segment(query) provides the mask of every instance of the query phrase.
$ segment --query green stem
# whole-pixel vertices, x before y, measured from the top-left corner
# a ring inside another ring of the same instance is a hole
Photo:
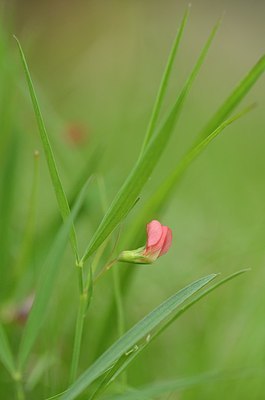
[[[25,395],[20,373],[16,373],[16,375],[14,377],[16,388],[17,400],[25,400]]]
[[[120,338],[125,332],[125,315],[124,311],[122,294],[121,290],[120,281],[120,272],[118,268],[112,268],[113,285],[114,289],[114,298],[116,305],[117,312],[117,316],[118,334]],[[127,385],[127,375],[125,371],[121,376],[121,381],[124,387],[128,386]]]
[[[71,366],[70,379],[70,384],[71,384],[75,381],[77,374],[78,365],[79,361],[81,345],[83,330],[85,317],[86,313],[87,303],[87,294],[88,293],[84,292],[80,294],[80,296],[79,305],[77,318],[76,323],[75,336],[74,340],[73,353]]]

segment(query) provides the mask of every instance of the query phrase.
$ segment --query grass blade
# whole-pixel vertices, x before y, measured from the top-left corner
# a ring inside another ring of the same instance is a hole
[[[190,8],[190,4],[184,15],[182,20],[171,50],[165,70],[162,78],[152,113],[145,137],[143,142],[141,154],[142,155],[154,132],[161,108],[169,82],[169,78],[172,71],[174,61],[176,57],[185,26],[186,26]]]
[[[3,327],[1,323],[0,326],[0,359],[2,363],[11,375],[12,376],[14,377],[16,372],[15,363],[13,355],[10,346],[9,342]]]
[[[248,73],[233,91],[209,121],[199,134],[199,138],[204,138],[216,129],[232,112],[235,108],[246,95],[255,83],[265,71],[265,55],[260,58],[260,59]]]
[[[132,349],[139,340],[143,339],[147,335],[162,322],[166,319],[182,304],[216,277],[216,274],[211,274],[194,282],[178,292],[161,304],[133,327],[107,350],[102,356],[97,359],[95,363],[84,372],[80,377],[66,392],[61,395],[61,399],[68,400],[74,399],[96,379],[112,366],[114,362],[120,358],[124,354]]]
[[[54,156],[49,139],[39,105],[26,59],[22,48],[20,43],[18,39],[14,36],[18,46],[23,66],[27,81],[28,87],[32,102],[42,143],[48,167],[53,186],[58,204],[63,220],[64,220],[70,215],[70,210],[68,202],[61,181],[56,164]],[[70,239],[74,254],[78,262],[78,257],[77,240],[75,230],[73,224],[70,231]]]
[[[153,171],[168,142],[175,124],[183,105],[185,99],[202,65],[219,25],[219,22],[213,29],[201,53],[195,66],[184,87],[167,117],[161,127],[156,133],[150,141],[143,155],[139,159],[129,176],[114,199],[109,209],[105,215],[100,225],[91,240],[82,259],[84,261],[96,250],[129,212],[146,182]]]
[[[10,255],[11,243],[11,238],[12,232],[10,228],[13,223],[13,217],[15,206],[15,199],[17,187],[16,182],[18,170],[18,165],[20,146],[18,134],[12,133],[4,149],[4,152],[1,158],[1,164],[0,169],[1,173],[0,186],[0,244],[1,266],[0,293],[0,298],[2,299],[7,296],[8,296],[13,286],[12,278],[10,274],[10,266],[9,266],[11,254]]]
[[[129,232],[130,236],[129,241],[138,236],[138,232],[151,217],[161,212],[163,206],[163,209],[169,201],[177,184],[191,164],[222,131],[228,126],[249,112],[253,108],[253,104],[239,113],[228,119],[221,124],[209,135],[198,144],[193,147],[182,159],[176,166],[171,173],[159,187],[148,201],[139,214],[134,225],[132,225]]]
[[[48,306],[57,274],[59,270],[58,265],[66,245],[68,236],[73,223],[73,220],[77,214],[85,198],[86,190],[90,181],[89,179],[81,192],[71,213],[64,224],[59,231],[57,236],[45,262],[43,267],[42,274],[39,281],[39,285],[36,291],[36,297],[25,328],[22,338],[19,350],[18,359],[19,371],[23,368],[25,364],[39,332]]]
[[[225,284],[231,280],[250,270],[248,269],[243,269],[232,274],[207,288],[195,296],[194,295],[193,299],[176,312],[177,313],[172,317],[150,337],[148,341],[146,340],[138,347],[136,351],[130,353],[129,356],[122,356],[118,362],[114,366],[103,378],[99,384],[96,390],[90,400],[94,399],[98,394],[103,392],[120,374],[124,372],[129,365],[133,362],[136,357],[138,357],[147,346],[160,335],[177,319],[186,311],[194,305],[200,300],[205,297],[219,287]]]
[[[109,395],[103,398],[107,400],[151,400],[155,399],[159,396],[173,392],[186,390],[194,386],[223,381],[238,379],[246,379],[246,374],[237,372],[232,377],[230,372],[230,374],[222,372],[209,372],[189,377],[179,378],[174,380],[168,381],[149,384],[142,387],[138,389],[129,389],[124,393],[120,395]]]

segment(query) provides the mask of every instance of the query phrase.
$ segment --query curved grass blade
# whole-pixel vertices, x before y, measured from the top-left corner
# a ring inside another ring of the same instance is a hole
[[[171,50],[165,70],[162,78],[152,113],[145,137],[144,139],[140,156],[142,155],[153,134],[154,134],[155,129],[163,101],[165,96],[169,81],[169,78],[172,71],[174,61],[176,57],[179,47],[185,26],[186,26],[189,14],[190,9],[190,5],[189,5],[184,15],[182,20]]]
[[[18,39],[14,36],[18,46],[24,70],[35,114],[40,135],[49,171],[58,204],[64,222],[70,213],[70,209],[61,181],[56,164],[54,156],[49,139],[39,105],[34,87],[30,73],[24,53],[20,43]],[[70,239],[73,251],[77,261],[78,261],[78,256],[77,239],[73,223],[70,232]]]
[[[17,281],[21,282],[21,278],[24,272],[24,268],[29,260],[29,255],[32,249],[34,242],[34,235],[36,220],[37,202],[37,198],[39,182],[39,152],[34,150],[34,155],[33,176],[29,202],[28,207],[28,212],[25,226],[24,231],[23,239],[21,245],[20,254],[18,260],[16,264],[16,269]],[[15,290],[18,288],[14,288]]]
[[[246,373],[243,371],[235,371],[234,373],[220,372],[214,372],[210,371],[205,373],[189,377],[185,377],[163,382],[154,383],[140,387],[139,389],[135,389],[131,388],[124,393],[120,395],[109,395],[104,397],[104,399],[109,400],[152,400],[157,398],[165,394],[186,390],[194,386],[203,385],[211,383],[220,382],[224,382],[237,379],[246,379]],[[254,375],[255,376],[253,372],[251,374],[247,374],[248,376]]]
[[[246,95],[252,87],[265,71],[265,55],[260,58],[260,59],[248,73],[238,85],[232,92],[221,106],[213,116],[202,130],[199,135],[199,139],[207,137],[210,133],[214,130],[227,118]]]
[[[11,279],[10,269],[9,264],[10,264],[11,234],[10,227],[13,223],[13,218],[15,203],[15,199],[17,187],[16,182],[18,171],[18,165],[20,145],[18,136],[16,133],[12,133],[4,147],[4,152],[0,160],[0,173],[1,171],[0,180],[0,244],[1,266],[0,293],[0,298],[2,299],[9,295],[10,289],[13,285]]]
[[[133,327],[117,341],[100,357],[96,361],[93,365],[86,370],[72,386],[64,393],[59,397],[65,400],[69,400],[74,399],[107,370],[124,354],[131,351],[135,345],[137,343],[147,335],[161,323],[165,320],[182,304],[216,277],[216,274],[211,274],[194,282],[178,292],[161,304]]]
[[[90,178],[83,188],[77,200],[72,212],[67,219],[59,231],[56,237],[53,245],[44,264],[40,278],[38,287],[36,291],[36,295],[34,303],[28,319],[26,325],[19,348],[18,359],[19,370],[22,370],[26,362],[32,348],[36,340],[44,319],[57,275],[59,270],[58,265],[61,257],[66,246],[69,233],[72,227],[73,221],[79,210],[85,198],[87,187],[90,182]]]
[[[237,114],[221,123],[215,130],[198,144],[191,148],[176,166],[171,173],[159,187],[143,207],[134,223],[130,228],[129,233],[130,237],[124,238],[129,241],[138,236],[139,232],[148,220],[159,213],[169,202],[177,184],[191,164],[205,149],[224,129],[237,120],[253,109],[253,104]]]
[[[168,142],[183,105],[185,99],[203,63],[220,23],[219,21],[212,31],[199,57],[197,62],[181,92],[169,114],[164,121],[161,128],[154,134],[147,147],[143,155],[138,160],[135,166],[111,204],[100,225],[91,240],[82,259],[84,261],[97,249],[128,213],[146,182],[157,164]]]
[[[146,340],[133,351],[127,355],[123,355],[113,367],[103,378],[99,383],[97,388],[89,400],[93,399],[99,394],[103,392],[120,374],[124,372],[129,365],[133,362],[136,357],[138,357],[147,346],[160,335],[178,318],[186,311],[200,300],[205,297],[216,289],[224,284],[246,272],[251,271],[248,269],[243,269],[232,274],[207,288],[194,297],[192,300],[185,305],[172,317],[160,328],[155,332]]]
[[[0,326],[0,359],[2,363],[10,374],[14,377],[16,373],[15,362],[10,346],[9,342],[3,327],[1,323]]]

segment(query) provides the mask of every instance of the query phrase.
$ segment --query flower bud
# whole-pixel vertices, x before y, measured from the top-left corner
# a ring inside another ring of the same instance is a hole
[[[147,226],[147,242],[145,247],[141,247],[135,250],[121,252],[117,259],[118,261],[125,262],[140,264],[150,264],[154,262],[157,258],[167,253],[171,245],[172,241],[172,232],[170,228],[162,225],[159,221],[153,219]]]

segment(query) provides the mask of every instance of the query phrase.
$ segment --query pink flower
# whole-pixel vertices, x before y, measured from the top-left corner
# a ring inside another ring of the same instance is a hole
[[[153,220],[146,226],[147,232],[147,242],[145,246],[134,250],[128,251],[124,251],[118,256],[117,260],[125,262],[143,264],[148,264],[152,263],[159,257],[167,253],[171,245],[172,241],[172,232],[170,228],[162,225],[159,221]]]

